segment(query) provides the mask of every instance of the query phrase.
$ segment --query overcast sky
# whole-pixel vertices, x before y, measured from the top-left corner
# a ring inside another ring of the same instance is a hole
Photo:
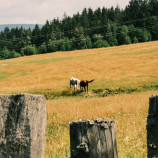
[[[52,19],[57,18],[61,19],[63,17],[64,13],[65,12],[68,16],[72,16],[72,15],[82,11],[85,8],[91,8],[94,10],[100,7],[110,8],[112,6],[116,7],[118,3],[120,7],[120,8],[124,8],[129,2],[129,0],[0,0],[0,24],[43,24],[48,20],[54,20]]]

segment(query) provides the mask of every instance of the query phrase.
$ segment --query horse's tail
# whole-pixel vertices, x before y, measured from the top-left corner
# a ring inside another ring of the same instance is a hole
[[[94,79],[93,79],[89,81],[86,82],[90,83],[94,81]]]

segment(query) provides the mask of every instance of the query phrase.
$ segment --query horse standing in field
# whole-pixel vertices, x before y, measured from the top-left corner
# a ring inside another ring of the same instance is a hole
[[[94,81],[94,79],[89,81],[85,80],[81,80],[80,83],[80,89],[84,90],[83,89],[83,87],[86,93],[86,86],[87,88],[87,94],[88,92],[88,83],[90,83]]]
[[[76,78],[71,77],[70,80],[70,87],[71,89],[71,85],[75,88],[73,89],[77,89],[78,83],[80,83],[80,80]]]

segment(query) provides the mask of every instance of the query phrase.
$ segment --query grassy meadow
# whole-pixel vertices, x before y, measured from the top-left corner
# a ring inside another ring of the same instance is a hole
[[[22,57],[14,59],[4,60],[0,60],[0,93],[27,93],[44,94],[47,99],[47,114],[48,118],[47,122],[46,143],[45,158],[65,158],[70,156],[69,129],[69,122],[80,118],[89,119],[98,117],[115,119],[117,124],[117,137],[119,158],[143,158],[147,156],[146,139],[146,119],[148,114],[149,98],[152,94],[158,94],[158,41],[151,42],[105,48],[84,50],[79,50],[67,52],[60,52]],[[80,79],[84,79],[88,80],[95,79],[89,86],[89,95],[79,91],[74,92],[74,90],[69,88],[69,80],[71,76]]]

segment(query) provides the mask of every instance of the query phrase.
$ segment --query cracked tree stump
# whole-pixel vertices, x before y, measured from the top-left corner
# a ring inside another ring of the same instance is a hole
[[[116,136],[116,131],[115,133],[116,128],[116,125],[114,120],[108,119],[94,119],[90,120],[84,120],[74,121],[70,123],[70,142],[71,154],[71,158],[118,158],[117,147]]]
[[[46,101],[44,96],[40,95],[23,94],[13,95],[6,95],[0,94],[0,158],[43,158],[44,156],[44,140],[45,136],[46,120]]]
[[[158,158],[158,95],[154,95],[150,97],[149,102],[149,113],[147,119],[147,146],[148,152],[147,150],[148,158]]]

